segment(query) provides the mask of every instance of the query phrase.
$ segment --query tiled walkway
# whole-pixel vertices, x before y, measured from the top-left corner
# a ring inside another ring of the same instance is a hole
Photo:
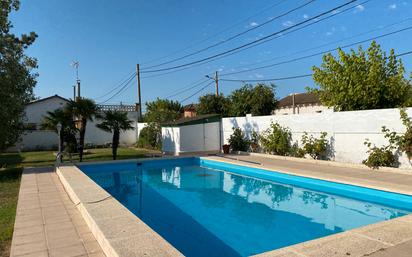
[[[67,257],[78,256],[101,257],[105,256],[99,245],[78,211],[66,193],[52,167],[48,168],[41,168],[25,169],[22,176],[15,226],[12,243],[11,252],[11,256],[38,257],[46,256]]]

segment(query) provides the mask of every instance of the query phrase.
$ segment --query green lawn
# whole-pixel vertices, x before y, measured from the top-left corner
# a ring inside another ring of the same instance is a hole
[[[22,168],[11,168],[4,170],[0,170],[0,256],[3,257],[9,256],[9,250],[12,237],[15,217],[15,214],[19,189],[21,172],[22,172]]]
[[[55,157],[52,151],[37,151],[33,152],[9,153],[0,154],[0,257],[4,257],[9,256],[10,247],[13,231],[20,181],[21,174],[24,167],[49,166],[53,165],[55,161]],[[118,159],[129,159],[146,157],[159,152],[144,149],[128,148],[118,148]],[[84,161],[97,161],[110,160],[112,159],[111,150],[110,148],[103,148],[101,149],[88,149],[84,157]],[[77,156],[73,161],[78,161]],[[63,160],[67,161],[67,157]]]

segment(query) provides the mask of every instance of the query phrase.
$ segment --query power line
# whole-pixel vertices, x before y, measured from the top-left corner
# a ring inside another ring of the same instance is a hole
[[[239,79],[220,79],[220,81],[233,82],[245,82],[243,83],[252,82],[263,82],[278,81],[295,79],[300,78],[309,77],[313,75],[314,74],[303,74],[305,75],[300,75],[285,77],[274,78],[262,79],[243,79],[245,80]]]
[[[195,42],[185,47],[175,51],[165,56],[153,59],[146,62],[142,63],[144,65],[155,62],[156,61],[161,60],[174,55],[178,53],[183,52],[194,47],[211,39],[225,32],[230,30],[235,27],[248,21],[252,18],[257,16],[287,1],[288,0],[282,0],[278,2],[277,2],[266,7],[254,14],[247,17],[247,18],[243,19],[228,27],[218,32],[213,34],[206,38]]]
[[[394,56],[399,57],[407,55],[412,54],[412,51],[408,51],[397,55]]]
[[[276,81],[289,80],[302,78],[309,77],[313,76],[313,72],[309,74],[297,75],[293,76],[283,77],[274,78],[262,79],[220,79],[220,81],[233,82],[244,82],[242,83],[251,82],[265,82]],[[395,57],[399,57],[407,55],[412,54],[412,49],[411,51],[407,51],[399,54],[396,54]]]
[[[107,99],[104,101],[97,104],[100,104],[98,105],[103,104],[109,101],[123,92],[124,92],[125,88],[126,90],[129,85],[130,87],[131,82],[134,80],[134,76],[133,76],[131,77],[130,77],[126,84],[123,85],[117,92]]]
[[[164,98],[170,98],[176,96],[193,89],[203,84],[210,80],[206,79],[203,78],[199,80],[186,86],[182,88],[178,91],[173,94],[166,97]]]
[[[191,53],[185,55],[181,57],[173,59],[169,61],[165,62],[155,65],[147,67],[144,69],[149,69],[154,68],[168,64],[181,60],[186,58],[203,52],[230,41],[239,37],[249,32],[257,29],[272,22],[281,18],[288,15],[289,14],[303,8],[312,3],[316,1],[317,0],[311,0],[307,2],[283,13],[264,22],[260,24],[250,28],[246,30],[236,34],[226,39],[220,41],[216,43]]]
[[[261,38],[242,45],[231,49],[211,56],[195,61],[171,67],[153,70],[150,70],[142,71],[142,73],[150,73],[171,70],[176,69],[188,66],[206,61],[235,51],[238,50],[242,49],[248,46],[250,46],[267,39],[271,38],[276,35],[278,35],[284,32],[301,25],[330,13],[334,12],[342,8],[359,0],[352,0],[348,2],[340,5],[329,10],[321,13],[311,18],[304,21],[298,23],[289,27],[276,32],[270,34]]]
[[[126,78],[119,81],[116,86],[106,93],[105,94],[95,98],[93,99],[100,99],[105,97],[109,95],[117,89],[123,86],[125,82],[127,82],[130,78],[135,76],[137,74],[133,71],[129,74],[128,74]]]
[[[324,51],[304,56],[299,57],[284,61],[258,67],[246,70],[227,73],[221,74],[221,76],[225,76],[243,73],[262,69],[268,68],[285,64],[290,63],[309,58],[328,53],[332,51],[338,50],[340,48],[342,49],[374,40],[388,36],[403,32],[412,29],[412,26],[405,28],[388,33],[384,34],[364,40],[338,47]]]
[[[337,43],[345,41],[351,39],[355,38],[372,33],[373,32],[383,30],[390,27],[412,20],[412,17],[408,17],[410,18],[403,19],[397,22],[386,25],[382,27],[380,27],[360,33],[357,34],[352,36],[337,40],[313,47],[302,50],[296,51],[286,55],[275,57],[262,61],[252,64],[238,66],[232,67],[232,69],[236,69],[245,67],[249,67],[255,65],[266,63],[273,60],[287,57],[317,49]]]
[[[340,15],[352,9],[357,8],[355,7],[359,5],[355,5],[347,8],[341,11],[337,12],[332,12],[332,15],[318,19],[315,19],[315,21],[311,23],[301,27],[295,29],[286,33],[282,33],[278,35],[278,36],[274,38],[270,38],[257,44],[249,46],[243,49],[237,50],[233,52],[225,54],[216,58],[193,65],[175,70],[173,70],[166,72],[158,74],[143,77],[146,78],[153,78],[162,76],[182,71],[208,63],[227,57],[237,53],[251,48],[262,44],[274,39],[282,37],[288,34],[293,33],[300,30],[313,25],[320,22],[333,17],[337,15]],[[366,1],[359,3],[363,5],[373,0],[366,0]]]
[[[182,103],[187,100],[196,95],[202,91],[206,88],[214,83],[214,81],[209,83],[208,84],[197,91],[193,94],[188,97],[187,97],[180,101]]]

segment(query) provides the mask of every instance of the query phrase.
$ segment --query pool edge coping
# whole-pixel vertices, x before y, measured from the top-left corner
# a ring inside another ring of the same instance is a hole
[[[267,166],[256,164],[245,162],[238,160],[230,159],[218,160],[213,157],[223,158],[220,156],[210,156],[208,157],[199,157],[201,158],[212,161],[225,163],[243,166],[252,168],[256,168],[266,170],[272,172],[276,172],[289,175],[307,178],[320,180],[342,184],[351,185],[361,187],[383,191],[394,193],[407,195],[412,196],[412,188],[408,191],[401,189],[393,188],[377,185],[372,185],[367,183],[347,181],[343,179],[335,178],[328,178],[314,175],[310,174],[300,174],[282,169],[275,169]],[[411,176],[410,174],[404,175]]]
[[[56,168],[56,173],[66,192],[81,214],[86,223],[107,257],[117,257],[130,256],[130,252],[133,252],[133,256],[140,256],[144,255],[151,256],[184,256],[180,252],[167,241],[114,198],[85,174],[76,165],[65,165]],[[124,223],[119,227],[118,220]],[[89,197],[85,197],[86,190]],[[86,188],[85,192],[80,188]],[[96,205],[94,209],[93,205]]]
[[[368,256],[377,252],[390,248],[395,247],[406,242],[412,241],[412,214],[352,229],[342,232],[288,246],[254,255],[252,257],[294,257],[299,256],[303,257],[316,256]],[[411,234],[406,238],[400,238],[404,233]],[[405,256],[397,256],[400,257],[407,257]]]
[[[345,253],[352,251],[358,251],[364,248],[363,254],[370,254],[377,251],[398,245],[407,241],[412,240],[412,236],[403,240],[399,240],[399,234],[402,234],[402,228],[409,229],[412,235],[412,214],[405,216],[353,229],[347,231],[281,248],[261,253],[253,256],[263,257],[272,256],[305,256],[305,249],[314,249],[320,254],[329,249],[329,244],[338,242],[345,245]],[[90,214],[78,197],[75,191],[67,180],[64,173],[58,168],[68,169],[72,168],[79,174],[93,184],[99,192],[107,195],[109,194],[85,174],[75,165],[67,165],[56,168],[56,171],[66,191],[77,207],[105,253],[109,257],[113,256],[120,257],[125,256],[118,253],[110,242],[96,224],[93,215]],[[119,209],[118,218],[132,215],[140,227],[143,222],[145,229],[149,228],[151,236],[156,238],[162,242],[162,248],[157,243],[154,248],[167,251],[164,253],[172,253],[172,256],[182,256],[182,254],[173,246],[116,200],[112,198]],[[228,163],[255,168],[262,168],[262,166],[245,163],[234,160],[217,160],[210,156],[184,156],[180,157],[170,156],[169,157],[155,158],[132,159],[115,161],[96,162],[86,163],[90,164],[117,163],[138,161],[174,159],[197,157],[208,159],[219,162]],[[355,184],[347,181],[337,180],[315,176],[305,176],[291,172],[286,172],[268,167],[264,167],[265,170],[298,176],[346,184],[397,193],[405,194],[405,192],[399,192],[391,190],[387,188],[375,187],[363,184]],[[383,227],[385,230],[385,235],[391,239],[387,241],[395,240],[396,244],[388,242],[381,238],[381,232]],[[375,238],[365,234],[372,233],[375,231],[379,236]],[[155,256],[162,256],[157,252]],[[360,240],[363,245],[359,246]],[[412,195],[412,193],[407,193],[408,195]],[[163,256],[171,256],[167,254]]]

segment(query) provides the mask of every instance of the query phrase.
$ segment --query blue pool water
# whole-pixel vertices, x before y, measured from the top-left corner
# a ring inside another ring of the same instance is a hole
[[[344,231],[354,228],[406,215],[412,211],[412,197],[392,193],[295,176],[196,158],[187,158],[172,160],[161,160],[112,164],[80,165],[81,170],[186,256],[246,256],[256,254]]]

